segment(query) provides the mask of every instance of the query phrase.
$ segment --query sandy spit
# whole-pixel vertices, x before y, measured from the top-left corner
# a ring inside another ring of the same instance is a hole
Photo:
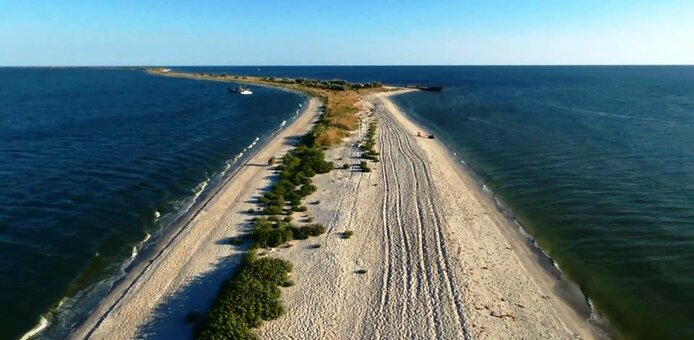
[[[327,159],[336,163],[336,170],[313,178],[319,190],[306,199],[309,211],[293,217],[300,222],[305,213],[327,227],[327,234],[304,241],[292,241],[292,247],[267,250],[263,252],[292,262],[294,287],[282,288],[286,313],[278,319],[264,323],[257,331],[261,339],[589,339],[596,337],[586,322],[587,312],[581,302],[569,303],[565,298],[563,281],[538,260],[537,255],[448,151],[439,141],[416,137],[417,131],[426,132],[406,117],[387,97],[404,92],[397,91],[364,97],[360,114],[361,128],[345,141],[344,146],[327,150]],[[239,262],[240,249],[219,242],[244,232],[249,216],[243,212],[256,206],[251,200],[270,185],[273,173],[265,164],[271,156],[279,157],[292,146],[292,137],[304,134],[318,114],[318,101],[312,98],[305,113],[277,136],[202,204],[180,231],[161,243],[150,261],[143,261],[118,284],[89,319],[72,334],[72,338],[115,339],[145,338],[152,339],[188,339],[192,330],[183,320],[190,310],[206,311],[220,284]],[[356,145],[364,138],[370,121],[378,121],[377,149],[380,162],[370,162],[371,172],[361,172],[358,166],[361,152]],[[344,231],[354,231],[350,239],[343,238]]]
[[[240,261],[241,250],[224,242],[229,238],[243,234],[250,217],[247,210],[258,206],[251,200],[271,184],[272,170],[266,165],[270,157],[280,157],[293,146],[300,136],[304,135],[318,116],[320,102],[312,97],[303,113],[287,127],[275,135],[273,139],[235,172],[229,175],[220,186],[188,213],[178,227],[174,227],[157,245],[147,259],[141,261],[113,288],[87,320],[77,327],[69,337],[73,339],[128,339],[137,338],[160,339],[183,339],[191,337],[191,327],[184,321],[187,313],[193,310],[206,312],[223,281]]]
[[[305,241],[295,242],[293,247],[276,251],[274,255],[294,263],[293,286],[282,290],[287,312],[280,319],[264,323],[257,333],[264,339],[589,339],[597,337],[585,320],[588,316],[584,301],[569,304],[562,294],[564,283],[538,260],[537,255],[518,234],[515,229],[439,141],[416,137],[417,131],[426,132],[406,117],[388,98],[404,91],[379,94],[363,98],[362,128],[341,147],[328,151],[328,158],[339,166],[346,163],[353,166],[346,170],[337,170],[315,178],[319,191],[306,199],[320,204],[309,205],[309,214],[328,227],[327,235]],[[372,172],[361,172],[358,167],[360,150],[355,146],[366,132],[368,122],[376,120],[379,124],[377,140],[380,162],[370,164]],[[353,231],[352,238],[343,239],[342,232]]]

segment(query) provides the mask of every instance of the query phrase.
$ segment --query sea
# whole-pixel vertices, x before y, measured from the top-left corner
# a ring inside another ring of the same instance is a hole
[[[461,166],[473,174],[480,187],[564,276],[579,287],[594,310],[588,322],[619,338],[694,338],[694,135],[694,66],[399,66],[211,67],[172,67],[177,70],[265,76],[376,81],[394,85],[443,85],[443,92],[413,92],[393,97],[396,105],[444,143]],[[307,98],[278,90],[256,87],[252,96],[229,95],[226,90],[229,84],[152,76],[134,68],[0,68],[0,302],[0,338],[19,338],[33,328],[44,338],[62,338],[98,301],[129,264],[222,175],[239,164],[254,146],[258,147],[299,111]]]

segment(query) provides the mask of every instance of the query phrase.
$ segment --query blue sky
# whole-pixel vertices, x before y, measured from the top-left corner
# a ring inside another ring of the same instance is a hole
[[[0,2],[0,66],[113,65],[364,65],[471,64],[475,65],[522,64],[694,64],[694,0],[632,1],[613,0],[441,1],[305,1],[301,0],[281,1],[155,1],[7,1]]]

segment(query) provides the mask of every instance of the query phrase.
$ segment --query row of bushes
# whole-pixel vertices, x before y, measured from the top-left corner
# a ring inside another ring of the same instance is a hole
[[[266,193],[258,200],[264,207],[264,214],[269,215],[290,214],[295,211],[307,211],[306,207],[301,205],[301,200],[317,190],[316,186],[312,184],[311,178],[317,174],[327,173],[333,169],[333,163],[325,161],[325,156],[322,150],[316,147],[311,147],[303,145],[287,153],[283,158],[281,164],[275,168],[280,171],[278,182],[272,187],[271,191]],[[284,210],[288,202],[290,206],[290,209]]]
[[[252,233],[256,247],[276,247],[294,239],[304,240],[311,236],[318,236],[326,232],[326,228],[321,224],[311,224],[303,226],[296,226],[290,223],[290,219],[280,219],[274,216],[268,217],[256,217],[253,221]]]
[[[317,190],[311,179],[314,175],[330,172],[333,168],[333,163],[326,161],[321,146],[332,145],[338,136],[327,142],[321,141],[335,129],[349,129],[354,128],[349,124],[339,123],[336,118],[353,116],[353,101],[326,96],[325,101],[333,98],[332,106],[345,109],[326,112],[313,130],[304,140],[304,144],[287,153],[275,168],[280,171],[277,183],[270,190],[258,199],[263,208],[264,217],[254,217],[251,232],[253,240],[253,249],[249,251],[238,273],[224,284],[210,313],[196,328],[196,339],[256,339],[255,334],[249,329],[257,326],[263,321],[278,318],[284,312],[281,300],[281,293],[278,287],[290,285],[287,275],[291,270],[291,264],[282,260],[271,258],[255,259],[255,247],[275,247],[293,239],[306,239],[311,236],[317,236],[326,232],[324,225],[313,223],[298,227],[291,223],[291,216],[277,217],[281,214],[290,215],[295,211],[306,211],[307,207],[301,204],[304,198]],[[313,83],[301,80],[295,82],[311,87]],[[330,86],[345,86],[339,82],[332,82]],[[316,128],[329,130],[318,133]],[[274,159],[267,164],[275,164]],[[289,82],[283,79],[278,82]]]
[[[309,87],[329,90],[338,91],[358,90],[359,89],[376,88],[381,87],[383,83],[377,82],[353,83],[338,79],[323,81],[315,79],[299,78],[294,79],[285,77],[283,78],[265,77],[260,80],[271,82],[286,84],[297,84]]]
[[[375,151],[374,146],[375,148],[375,142],[376,132],[377,126],[375,122],[371,122],[369,126],[369,130],[368,131],[366,140],[362,146],[362,148],[364,151],[361,156],[363,158],[378,162],[378,157],[379,153]]]
[[[293,283],[288,279],[288,274],[293,269],[290,262],[274,258],[255,259],[255,250],[251,250],[247,254],[241,269],[236,275],[225,283],[219,292],[216,302],[207,317],[201,321],[195,329],[195,338],[207,340],[234,339],[242,340],[249,339],[257,339],[256,335],[250,331],[250,328],[259,326],[263,320],[272,320],[283,314],[284,308],[281,302],[281,293],[278,286],[288,286]]]

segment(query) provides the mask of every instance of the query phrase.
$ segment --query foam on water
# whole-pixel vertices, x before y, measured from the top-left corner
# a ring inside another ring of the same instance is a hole
[[[20,340],[28,340],[42,331],[49,325],[48,321],[44,316],[40,316],[39,321],[35,326],[21,337]]]

